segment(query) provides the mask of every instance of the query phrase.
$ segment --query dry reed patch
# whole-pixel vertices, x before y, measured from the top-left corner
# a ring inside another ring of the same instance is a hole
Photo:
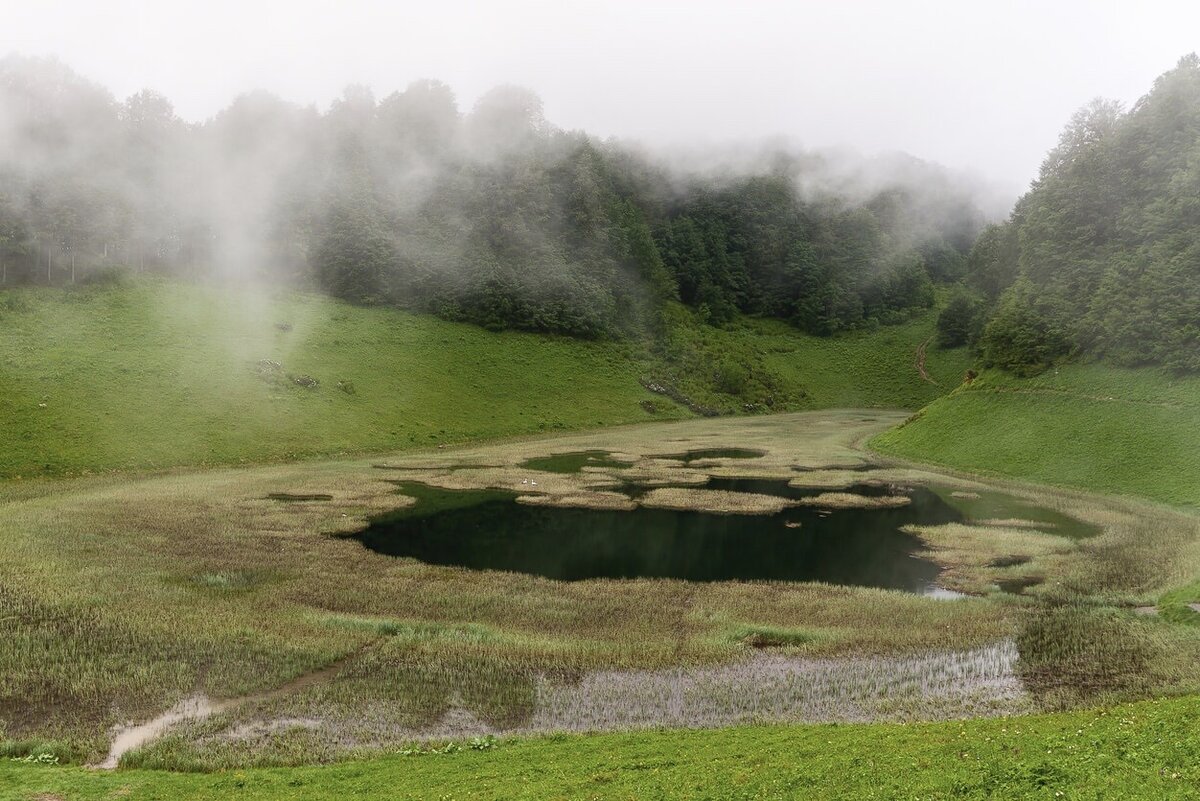
[[[1040,583],[1049,575],[1060,575],[1065,561],[1077,548],[1077,541],[1029,529],[957,524],[938,526],[908,526],[905,530],[920,537],[929,549],[931,558],[945,569],[939,583],[952,589],[978,594],[987,592],[999,582],[1021,582]]]
[[[619,493],[609,492],[587,492],[585,493],[570,493],[555,495],[523,495],[516,498],[517,502],[529,505],[565,508],[581,508],[603,510],[614,510],[627,511],[637,508],[638,504],[626,496]]]
[[[788,476],[790,487],[801,489],[817,489],[840,490],[846,489],[856,484],[869,484],[876,483],[881,480],[875,472],[860,473],[847,471],[816,470],[810,472],[806,472],[798,476],[792,471]]]
[[[909,505],[912,501],[908,496],[900,495],[866,496],[853,493],[831,492],[825,492],[818,495],[798,500],[795,504],[828,509],[874,509],[897,508]]]
[[[1048,533],[1052,533],[1057,526],[1053,523],[1015,518],[989,518],[987,519],[972,520],[972,524],[980,526],[988,526],[1012,529],[1016,528],[1021,529],[1045,530],[1049,529]]]
[[[724,514],[742,514],[765,515],[774,514],[796,505],[795,501],[779,497],[749,493],[674,487],[666,487],[652,490],[640,499],[641,506],[652,508],[706,512]]]
[[[832,464],[858,464],[863,458],[853,445],[904,419],[904,413],[891,412],[873,413],[868,421],[856,410],[839,411],[806,412],[765,417],[703,419],[622,426],[596,431],[522,438],[502,442],[460,447],[433,457],[427,453],[397,455],[377,462],[392,468],[435,466],[447,468],[455,464],[517,465],[529,459],[570,452],[604,450],[618,460],[644,462],[665,452],[677,453],[718,448],[734,448],[764,451],[766,455],[753,459],[720,460],[730,465],[741,462],[751,469],[789,469],[794,465],[816,468]]]

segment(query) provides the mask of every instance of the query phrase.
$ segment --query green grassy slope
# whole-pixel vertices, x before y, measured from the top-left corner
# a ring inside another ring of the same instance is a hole
[[[183,774],[137,770],[100,774],[83,769],[0,762],[0,800],[60,798],[81,801],[115,798],[146,799],[347,799],[709,799],[1146,799],[1197,798],[1200,786],[1195,757],[1200,748],[1200,701],[1182,699],[1125,705],[1108,710],[918,725],[764,726],[705,731],[667,731],[550,738],[505,742],[490,750],[389,757],[322,767],[263,769],[211,774]]]
[[[872,395],[891,399],[895,407],[917,409],[948,392],[960,383],[972,360],[962,349],[940,350],[932,341],[927,345],[926,370],[933,382],[919,379],[915,363],[916,348],[933,333],[926,317],[903,324],[831,338],[806,338],[798,344],[785,324],[777,321],[760,321],[754,340],[769,366],[790,381],[802,383],[816,408],[857,407],[864,388],[869,387]]]
[[[884,453],[975,471],[999,473],[1043,482],[1122,494],[1133,494],[1174,504],[1200,505],[1200,378],[1178,378],[1157,369],[1123,369],[1093,364],[1067,366],[1032,379],[1019,379],[998,371],[987,371],[973,383],[933,402],[912,420],[871,440],[871,446]]]
[[[690,415],[687,410],[641,388],[637,379],[662,372],[643,349],[620,343],[597,343],[511,332],[499,333],[390,309],[354,307],[314,295],[226,290],[155,281],[137,281],[120,286],[0,292],[0,477],[55,475],[89,471],[262,461],[403,448]],[[767,363],[782,384],[780,410],[842,405],[916,408],[941,391],[917,377],[911,352],[932,331],[932,314],[913,323],[837,341],[818,340],[783,326],[750,321],[727,332],[698,326],[683,335],[696,374],[686,376],[691,397],[729,409],[740,408],[740,398],[716,393],[709,373],[713,362],[754,358]],[[863,370],[847,370],[840,352],[875,356]],[[283,370],[260,377],[255,366],[264,358],[280,363]],[[288,380],[287,375],[317,377],[321,386],[309,390]],[[640,404],[652,400],[660,410],[652,417]],[[353,384],[353,395],[339,388],[339,381]]]

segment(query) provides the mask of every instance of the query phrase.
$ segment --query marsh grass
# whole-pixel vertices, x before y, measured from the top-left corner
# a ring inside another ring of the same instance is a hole
[[[236,714],[189,724],[125,758],[125,767],[211,770],[252,765],[300,764],[302,758],[330,761],[362,753],[368,747],[393,749],[411,742],[567,732],[592,732],[665,727],[707,728],[750,722],[851,722],[871,720],[930,720],[1014,714],[1031,708],[1015,669],[1018,651],[1010,640],[966,652],[931,652],[904,656],[825,659],[759,653],[725,665],[644,670],[538,673],[521,664],[490,659],[445,662],[435,671],[402,649],[384,657],[386,665],[371,665],[345,679],[275,704],[243,708]],[[389,690],[372,689],[370,705],[358,702],[359,674],[390,675]]]
[[[690,510],[721,514],[737,514],[768,515],[777,513],[798,504],[785,498],[759,494],[695,488],[664,487],[652,490],[639,498],[639,503],[644,507],[679,510]]]
[[[1003,527],[994,525],[948,524],[937,526],[906,526],[905,530],[918,536],[928,548],[930,557],[945,569],[939,580],[942,586],[968,593],[985,594],[994,590],[998,584],[1024,580],[1039,584],[1049,575],[1062,573],[1062,563],[1077,547],[1076,541],[1021,527]]]
[[[309,761],[357,753],[388,731],[419,732],[449,721],[507,731],[533,725],[544,686],[568,688],[599,674],[662,676],[675,671],[721,671],[765,651],[731,631],[754,631],[783,658],[804,660],[903,659],[929,653],[964,652],[1015,637],[1032,681],[1077,652],[1051,650],[1051,638],[1021,634],[1039,604],[1053,595],[1080,596],[1095,606],[1150,600],[1198,566],[1196,520],[1164,509],[1082,495],[1005,487],[1008,491],[1103,527],[1103,534],[1031,556],[1045,575],[1027,598],[969,599],[948,603],[899,592],[818,584],[690,583],[668,580],[557,582],[520,574],[466,571],[377,555],[337,535],[357,531],[376,515],[419,512],[421,501],[393,480],[420,478],[434,485],[529,494],[519,462],[541,454],[604,448],[627,455],[634,466],[618,470],[672,483],[709,473],[647,459],[656,453],[734,446],[767,451],[756,463],[756,475],[793,476],[796,464],[817,468],[861,462],[852,445],[899,415],[825,412],[789,416],[661,424],[468,448],[454,453],[469,468],[453,471],[445,453],[391,457],[382,471],[366,460],[178,473],[138,478],[106,477],[0,486],[0,739],[13,754],[49,743],[66,760],[92,760],[105,753],[110,728],[150,718],[192,694],[224,699],[264,693],[358,653],[328,684],[230,709],[206,721],[181,725],[130,763],[167,767]],[[1115,683],[1126,694],[1188,686],[1196,669],[1165,648],[1103,652],[1104,660],[1148,652],[1150,684]],[[611,491],[610,477],[591,470],[573,475],[539,474],[537,494],[560,501]],[[884,464],[866,475],[897,484],[939,480],[965,492],[987,487],[980,482]],[[1127,629],[1186,644],[1200,629],[1149,620],[1165,629]],[[1015,550],[957,545],[964,565]],[[1010,543],[1044,534],[992,526],[980,528]],[[276,501],[271,492],[330,496],[324,501]],[[1067,621],[1085,644],[1090,618]],[[1116,628],[1136,625],[1132,612],[1111,618]],[[878,714],[915,714],[899,701]]]
[[[855,493],[843,492],[823,492],[814,496],[798,500],[796,504],[827,509],[873,509],[896,508],[906,506],[911,503],[911,499],[903,495],[868,496]]]

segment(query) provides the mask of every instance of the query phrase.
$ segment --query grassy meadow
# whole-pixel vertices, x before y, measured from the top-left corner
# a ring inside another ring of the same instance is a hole
[[[834,406],[916,408],[948,389],[921,380],[913,364],[915,348],[934,330],[932,313],[910,323],[830,340],[806,336],[782,324],[744,319],[723,330],[700,325],[681,307],[673,308],[669,333],[661,347],[629,342],[598,342],[482,329],[391,309],[355,307],[318,295],[128,279],[114,285],[0,290],[0,478],[75,475],[109,470],[142,471],[184,465],[224,465],[394,450],[691,416],[688,408],[643,388],[641,380],[664,384],[702,408],[727,412],[796,410]],[[948,377],[961,373],[961,353],[931,351],[930,368]],[[316,378],[317,386],[297,385],[296,379]]]
[[[904,425],[874,437],[870,446],[884,454],[971,471],[1012,476],[1028,480],[1119,494],[1136,495],[1176,505],[1200,506],[1200,378],[1180,378],[1154,368],[1125,369],[1096,364],[1073,364],[1028,380],[989,370],[974,381],[931,403]]]

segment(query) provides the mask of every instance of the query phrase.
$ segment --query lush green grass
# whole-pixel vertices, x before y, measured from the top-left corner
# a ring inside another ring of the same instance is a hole
[[[988,371],[971,384],[935,401],[904,425],[874,438],[870,445],[883,453],[975,471],[1004,474],[1042,482],[1124,494],[1133,494],[1174,504],[1200,506],[1200,378],[1178,378],[1157,369],[1122,369],[1093,364],[1068,366],[1033,379],[1019,379],[998,371]]]
[[[793,401],[787,408],[853,408],[876,407],[917,409],[953,389],[961,380],[972,359],[963,349],[943,350],[929,342],[926,365],[933,382],[921,380],[915,364],[917,348],[932,336],[934,315],[930,314],[899,325],[825,338],[798,335],[794,329],[781,321],[766,319],[743,319],[723,330],[677,321],[671,336],[673,362],[682,368],[681,384],[691,392],[696,378],[726,359],[753,366],[752,375],[761,372],[777,385],[775,396]]]
[[[923,318],[903,324],[831,338],[808,338],[801,343],[793,343],[785,334],[786,326],[776,321],[761,321],[754,341],[765,354],[766,362],[788,380],[802,383],[812,404],[818,408],[857,407],[856,396],[868,387],[871,395],[887,399],[898,408],[916,409],[950,391],[961,382],[971,360],[961,349],[941,350],[932,340],[927,346],[926,369],[934,383],[912,379],[917,375],[915,350],[932,333]]]
[[[1119,706],[1111,710],[920,725],[756,726],[704,731],[664,731],[507,741],[487,750],[391,757],[318,768],[260,769],[212,774],[184,774],[135,770],[104,774],[73,768],[0,763],[0,797],[7,801],[58,798],[74,801],[109,799],[337,799],[711,799],[1142,799],[1195,798],[1200,794],[1200,777],[1195,758],[1200,749],[1200,700],[1180,699]]]
[[[675,309],[671,347],[659,355],[636,343],[591,342],[510,332],[499,333],[390,309],[353,307],[321,296],[131,280],[114,286],[0,291],[0,477],[73,474],[112,469],[137,470],[187,465],[269,461],[358,452],[373,452],[690,415],[685,408],[642,388],[639,379],[676,380],[697,403],[724,411],[819,408],[834,406],[916,408],[942,391],[917,377],[912,351],[932,330],[932,314],[906,325],[831,341],[805,336],[785,326],[749,321],[722,331],[695,324],[686,310]],[[746,364],[749,370],[734,394],[722,391],[718,366]],[[319,379],[319,388],[298,387],[288,376]],[[282,365],[261,375],[258,363],[266,358]]]
[[[169,283],[138,282],[128,286],[12,293],[0,326],[0,475],[12,476],[284,459],[352,451],[378,451],[565,428],[608,425],[650,418],[638,403],[655,398],[637,383],[638,371],[626,348],[613,344],[589,344],[567,339],[487,331],[387,309],[356,308],[313,295],[239,292]],[[255,365],[264,358],[277,361],[283,370],[260,377]],[[287,375],[317,377],[321,386],[312,390],[289,382]],[[680,417],[682,411],[667,404],[661,414]],[[351,382],[353,394],[338,387],[338,382]]]

